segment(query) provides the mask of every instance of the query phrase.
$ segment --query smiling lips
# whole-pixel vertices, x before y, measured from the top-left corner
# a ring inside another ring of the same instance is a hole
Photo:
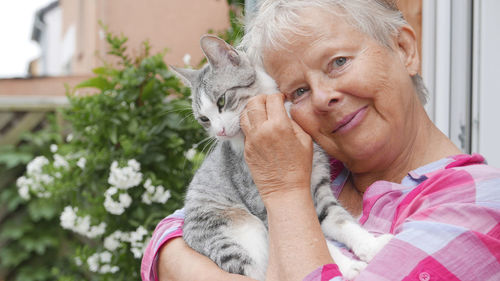
[[[337,125],[333,131],[333,133],[336,133],[345,132],[349,130],[359,124],[363,118],[366,112],[367,106],[364,106],[358,110],[344,117]]]

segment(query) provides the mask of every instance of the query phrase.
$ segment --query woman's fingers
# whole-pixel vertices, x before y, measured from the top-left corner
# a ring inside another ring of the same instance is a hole
[[[240,121],[242,129],[245,135],[253,128],[257,127],[268,119],[266,109],[266,95],[260,95],[250,99],[243,113]]]
[[[244,134],[247,135],[252,129],[260,127],[266,122],[271,120],[275,122],[284,122],[283,125],[290,121],[286,112],[284,105],[284,95],[280,93],[276,94],[268,95],[259,95],[250,99],[240,119],[240,124]]]
[[[288,115],[284,106],[285,96],[281,93],[277,94],[267,95],[266,106],[267,115],[269,120],[274,120],[281,123],[282,122],[289,122],[290,119],[289,119]]]

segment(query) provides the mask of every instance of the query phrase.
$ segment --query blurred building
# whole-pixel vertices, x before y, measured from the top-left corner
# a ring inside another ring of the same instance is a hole
[[[168,49],[165,59],[168,64],[184,65],[183,58],[186,54],[190,54],[192,64],[196,65],[203,58],[199,43],[200,36],[210,31],[225,31],[229,26],[229,8],[226,0],[150,0],[146,1],[128,0],[59,0],[51,3],[36,13],[32,31],[32,39],[40,45],[41,55],[29,64],[29,78],[0,79],[0,145],[17,144],[23,132],[35,130],[43,125],[46,114],[67,103],[65,95],[67,86],[72,87],[85,80],[92,74],[92,69],[102,65],[102,60],[109,60],[106,54],[108,47],[104,37],[104,32],[99,24],[99,20],[113,33],[117,35],[122,34],[128,37],[128,52],[138,54],[142,41],[149,40],[152,54]]]
[[[108,27],[110,31],[116,34],[123,34],[129,38],[128,46],[132,50],[140,47],[140,43],[147,39],[153,47],[151,51],[156,52],[169,48],[165,58],[168,63],[181,65],[184,54],[190,54],[195,64],[203,57],[198,43],[200,36],[210,30],[217,31],[222,31],[229,26],[227,0],[171,0],[167,1],[161,0],[140,1],[130,0],[59,0],[38,11],[35,17],[32,35],[32,39],[39,43],[42,51],[41,56],[30,69],[33,76],[87,75],[100,64],[100,59],[105,57],[107,47],[99,21]]]

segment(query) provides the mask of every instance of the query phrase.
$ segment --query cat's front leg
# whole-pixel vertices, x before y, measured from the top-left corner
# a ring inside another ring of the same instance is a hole
[[[347,211],[335,202],[333,202],[324,207],[328,210],[323,210],[324,217],[320,217],[321,226],[323,232],[327,238],[343,243],[350,249],[363,261],[370,262],[374,257],[393,237],[391,234],[386,234],[376,237],[361,226],[357,222]]]
[[[327,244],[330,254],[335,262],[339,268],[342,274],[346,279],[351,280],[355,278],[367,265],[367,263],[357,260],[351,258],[344,255],[340,249],[335,245],[331,242],[327,240]]]
[[[318,165],[313,167],[312,183],[311,187],[317,214],[323,232],[328,239],[334,240],[343,243],[350,249],[362,260],[366,262],[371,261],[376,254],[387,244],[393,235],[388,234],[376,237],[363,228],[350,214],[345,208],[343,208],[333,195],[330,186],[329,174],[324,172],[325,168]]]

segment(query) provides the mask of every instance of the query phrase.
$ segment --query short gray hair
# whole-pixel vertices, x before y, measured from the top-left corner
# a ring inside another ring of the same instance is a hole
[[[362,32],[371,36],[381,44],[391,49],[391,38],[398,33],[401,27],[408,24],[393,0],[261,0],[257,14],[247,23],[246,33],[239,47],[247,52],[251,60],[262,66],[262,59],[261,54],[264,49],[282,49],[284,44],[291,44],[285,34],[306,35],[301,25],[300,12],[307,8],[317,8],[330,13],[334,16],[346,16],[345,19]],[[423,105],[427,100],[427,90],[420,75],[416,74],[411,79]]]

